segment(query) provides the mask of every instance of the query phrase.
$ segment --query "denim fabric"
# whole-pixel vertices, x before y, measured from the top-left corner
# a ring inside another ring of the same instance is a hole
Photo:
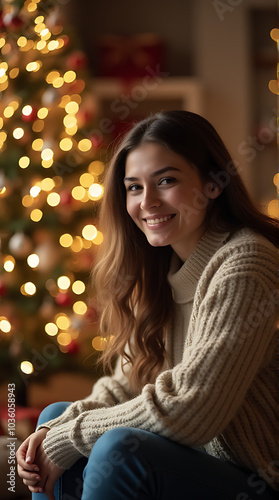
[[[270,489],[263,480],[253,472],[220,460],[196,449],[180,445],[153,433],[132,428],[120,427],[107,432],[96,442],[88,459],[82,458],[57,481],[55,488],[55,500],[62,500],[173,500],[269,500],[277,498],[277,494]],[[61,414],[70,403],[60,402],[51,405],[44,409],[39,418],[39,425]],[[32,500],[48,500],[44,494],[32,494]]]

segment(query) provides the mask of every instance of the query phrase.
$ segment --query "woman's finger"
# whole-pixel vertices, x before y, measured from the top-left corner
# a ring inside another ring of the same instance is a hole
[[[34,480],[33,482],[33,480],[23,479],[23,483],[28,486],[34,486],[39,482],[38,480]]]
[[[28,489],[33,493],[42,493],[44,491],[42,487],[30,486],[28,486]]]
[[[17,462],[19,466],[23,469],[29,470],[30,471],[34,471],[38,472],[39,470],[38,466],[35,464],[26,462],[26,454],[28,449],[29,443],[29,438],[23,442],[18,449],[16,453]]]
[[[20,477],[24,480],[30,481],[34,483],[34,484],[41,480],[41,477],[36,473],[30,473],[29,471],[23,470],[20,475]]]

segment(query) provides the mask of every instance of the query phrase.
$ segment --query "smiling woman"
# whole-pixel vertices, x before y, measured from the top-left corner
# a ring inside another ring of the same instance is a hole
[[[217,197],[221,190],[211,182],[208,198],[203,207],[196,210],[195,202],[197,193],[203,194],[204,188],[204,183],[197,168],[189,163],[181,156],[159,143],[144,143],[127,155],[124,183],[127,191],[127,211],[137,226],[141,229],[152,246],[163,246],[170,245],[183,262],[185,261],[206,229],[205,221],[208,201]],[[192,211],[192,217],[187,217],[186,207]],[[162,165],[170,165],[163,168]]]
[[[19,474],[33,492],[44,491],[36,500],[54,500],[53,489],[56,479],[55,500],[73,493],[73,479],[83,486],[82,493],[75,491],[75,497],[84,500],[117,499],[174,499],[240,500],[260,495],[261,500],[278,498],[278,458],[275,443],[277,438],[276,315],[278,302],[279,224],[253,206],[230,156],[216,131],[204,118],[186,111],[168,111],[152,116],[134,126],[123,140],[111,161],[107,174],[100,224],[105,236],[94,272],[94,280],[101,310],[101,332],[107,343],[103,356],[104,368],[111,368],[115,356],[117,360],[115,372],[99,379],[88,398],[72,403],[57,403],[42,412],[37,430],[20,447],[17,455]]]

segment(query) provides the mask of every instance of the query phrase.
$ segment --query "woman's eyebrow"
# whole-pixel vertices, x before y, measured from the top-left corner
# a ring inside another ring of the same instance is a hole
[[[152,173],[151,176],[151,177],[155,177],[162,174],[167,172],[168,171],[177,171],[181,172],[181,170],[177,168],[169,166],[168,166]],[[125,177],[124,179],[124,183],[126,181],[138,181],[139,179],[135,177]]]

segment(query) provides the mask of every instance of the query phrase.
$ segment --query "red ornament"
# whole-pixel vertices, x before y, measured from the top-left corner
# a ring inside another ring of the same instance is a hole
[[[4,280],[1,279],[0,282],[0,297],[2,297],[6,295],[8,291],[8,289],[4,281]]]
[[[103,136],[98,136],[97,134],[96,136],[92,136],[89,138],[92,144],[93,148],[98,149],[103,146],[104,140],[103,141]]]
[[[93,112],[88,110],[79,110],[76,116],[78,123],[78,125],[80,128],[85,126],[87,124],[93,120],[94,116]]]
[[[75,80],[73,83],[69,84],[69,92],[72,93],[80,94],[84,89],[85,87],[85,82],[81,79],[77,79],[79,80]]]
[[[69,69],[75,70],[79,70],[87,67],[88,65],[88,59],[86,55],[81,51],[76,51],[69,56],[67,60],[67,65]]]
[[[12,30],[16,30],[20,29],[23,25],[24,23],[22,19],[18,16],[14,16],[12,17],[6,21],[5,19],[4,21],[5,25],[10,29]]]
[[[74,201],[70,191],[64,190],[60,192],[60,206],[71,206],[73,202]]]
[[[67,292],[65,293],[59,292],[55,299],[56,304],[62,307],[68,307],[72,305],[73,303],[73,299],[71,295]]]
[[[67,352],[70,354],[77,354],[79,351],[80,350],[79,345],[75,340],[72,340],[67,346]]]
[[[32,110],[30,114],[26,115],[22,113],[22,120],[26,122],[32,122],[36,120],[37,119],[37,115],[38,109],[33,107],[32,106]]]
[[[1,9],[0,14],[0,30],[4,25],[3,16],[3,12]]]
[[[86,312],[84,316],[85,320],[89,322],[90,323],[96,323],[98,320],[98,313],[94,307],[88,307]]]

